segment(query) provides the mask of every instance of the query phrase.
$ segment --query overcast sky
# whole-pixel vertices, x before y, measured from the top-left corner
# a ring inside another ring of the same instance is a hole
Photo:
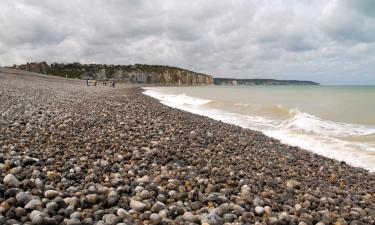
[[[210,74],[216,77],[298,79],[318,81],[324,84],[375,84],[375,0],[207,0],[63,0],[0,0],[0,66],[24,63],[30,61],[99,63],[114,64],[132,64],[137,63],[170,65]]]

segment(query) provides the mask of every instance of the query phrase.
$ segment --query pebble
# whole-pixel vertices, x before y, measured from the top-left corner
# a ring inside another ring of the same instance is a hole
[[[185,211],[183,207],[177,206],[172,206],[170,209],[169,213],[172,218],[176,218],[178,216],[183,215]]]
[[[18,180],[13,174],[9,174],[5,176],[3,180],[4,184],[6,184],[8,186],[12,187],[16,187],[20,184],[20,180],[19,182]]]
[[[185,212],[183,215],[183,219],[186,221],[194,223],[197,223],[199,220],[199,218],[190,212]]]
[[[109,206],[113,206],[116,205],[119,200],[119,195],[116,191],[113,191],[109,192],[107,199],[107,202]]]
[[[165,208],[166,208],[165,204],[161,202],[158,201],[152,206],[151,211],[152,212],[153,212],[157,213]]]
[[[44,196],[47,198],[52,199],[58,196],[59,196],[60,193],[58,191],[52,190],[47,190],[46,192],[45,190]]]
[[[162,218],[159,214],[153,213],[150,215],[150,223],[156,225],[161,223],[162,219]]]
[[[43,203],[38,199],[33,199],[27,203],[24,207],[25,209],[30,210],[34,210],[42,207],[43,205]]]
[[[113,214],[106,214],[103,216],[103,220],[105,224],[110,225],[115,225],[121,221],[121,219],[115,215]]]
[[[139,212],[141,212],[145,210],[146,208],[146,204],[142,203],[142,202],[131,199],[130,203],[130,207],[135,210]]]
[[[258,215],[263,215],[264,211],[265,211],[263,207],[258,206],[256,207],[255,208],[255,213]]]
[[[118,215],[121,219],[125,219],[130,220],[132,218],[131,214],[130,214],[125,210],[121,208],[120,207],[117,211],[117,217]]]
[[[82,222],[77,218],[70,218],[72,219],[68,219],[66,224],[69,225],[82,225]]]
[[[246,201],[250,202],[254,199],[252,197],[253,195],[249,186],[248,185],[244,185],[241,187],[241,191],[240,195],[241,199],[245,200]]]
[[[270,206],[265,206],[264,208],[264,212],[269,215],[271,215],[272,214],[272,210]]]
[[[58,175],[60,174],[55,171],[48,171],[47,174],[48,179],[53,180],[57,177],[60,176]]]
[[[24,192],[20,191],[22,192],[17,193],[16,198],[18,205],[23,206],[29,202],[33,197],[30,193]]]
[[[95,204],[97,201],[97,194],[90,194],[86,196],[88,202],[92,204]]]
[[[18,218],[22,218],[20,217],[27,215],[27,211],[23,208],[21,207],[17,207],[15,210],[15,214]]]

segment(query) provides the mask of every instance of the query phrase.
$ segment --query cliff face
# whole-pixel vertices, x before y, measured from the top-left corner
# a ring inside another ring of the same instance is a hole
[[[116,70],[113,77],[119,80],[128,80],[132,82],[141,83],[171,84],[182,85],[194,85],[209,84],[213,84],[213,80],[211,76],[185,71],[170,71],[168,70],[160,72],[148,72],[140,70],[126,71],[120,69]]]
[[[145,65],[141,64],[131,65],[113,65],[91,64],[82,64],[78,63],[64,64],[57,64],[57,63],[49,65],[44,62],[42,67],[46,69],[40,70],[38,65],[42,63],[32,63],[34,67],[26,66],[24,65],[29,65],[30,63],[16,67],[18,68],[34,72],[38,72],[67,77],[86,79],[106,80],[111,79],[134,83],[158,84],[173,85],[208,85],[213,84],[213,80],[212,76],[183,69],[174,67],[154,65]]]
[[[135,68],[130,70],[121,68],[114,69],[111,74],[111,70],[107,70],[102,68],[103,69],[96,69],[93,71],[86,71],[83,77],[93,77],[99,80],[113,79],[127,81],[135,83],[161,84],[189,85],[213,84],[213,80],[212,76],[207,75],[183,70],[171,70],[167,69],[162,71],[147,71],[140,69]]]

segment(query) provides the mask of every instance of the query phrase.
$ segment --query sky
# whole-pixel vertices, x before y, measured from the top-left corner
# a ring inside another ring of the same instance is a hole
[[[175,66],[212,75],[216,77],[293,79],[318,81],[323,84],[375,84],[375,0],[191,0],[187,1],[175,0],[38,0],[0,0],[0,65],[4,66],[36,61],[120,64],[132,64],[137,63]]]

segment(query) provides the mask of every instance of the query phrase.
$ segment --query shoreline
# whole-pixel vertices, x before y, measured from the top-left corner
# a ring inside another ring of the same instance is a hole
[[[265,115],[267,111],[262,114],[251,114],[251,106],[242,99],[237,100],[235,97],[230,97],[226,96],[224,102],[212,93],[219,94],[222,90],[206,87],[196,90],[196,95],[194,89],[188,88],[174,88],[170,89],[161,87],[141,87],[144,89],[143,94],[151,97],[170,107],[210,118],[222,122],[239,126],[243,128],[261,132],[268,137],[274,138],[284,144],[299,147],[306,150],[323,156],[329,158],[344,162],[354,167],[359,167],[368,170],[372,173],[375,173],[373,148],[371,144],[356,142],[352,142],[339,136],[332,135],[333,132],[344,132],[343,136],[355,135],[360,132],[366,133],[361,136],[356,136],[356,138],[363,138],[375,132],[375,127],[368,124],[358,124],[346,122],[336,122],[299,109],[298,106],[294,107],[286,107],[281,104],[266,105],[274,110],[279,110],[277,115]],[[320,129],[312,129],[310,136],[309,124],[323,127]],[[223,96],[231,94],[231,91],[224,92]],[[290,114],[285,118],[285,110]],[[337,143],[345,143],[346,146],[341,146]],[[249,114],[244,110],[250,110]],[[331,131],[327,127],[335,130]],[[302,131],[297,131],[298,127]],[[356,158],[351,156],[356,154]],[[367,140],[371,140],[369,136]]]
[[[108,224],[204,224],[318,224],[370,224],[375,222],[375,174],[363,169],[349,166],[345,163],[323,157],[300,148],[286,145],[259,132],[246,129],[166,106],[155,99],[144,95],[140,87],[132,88],[122,84],[113,89],[101,86],[86,88],[82,82],[57,83],[53,76],[32,78],[26,74],[15,77],[0,71],[1,105],[0,172],[0,222],[41,222],[45,224],[73,223],[93,224],[99,221]]]

